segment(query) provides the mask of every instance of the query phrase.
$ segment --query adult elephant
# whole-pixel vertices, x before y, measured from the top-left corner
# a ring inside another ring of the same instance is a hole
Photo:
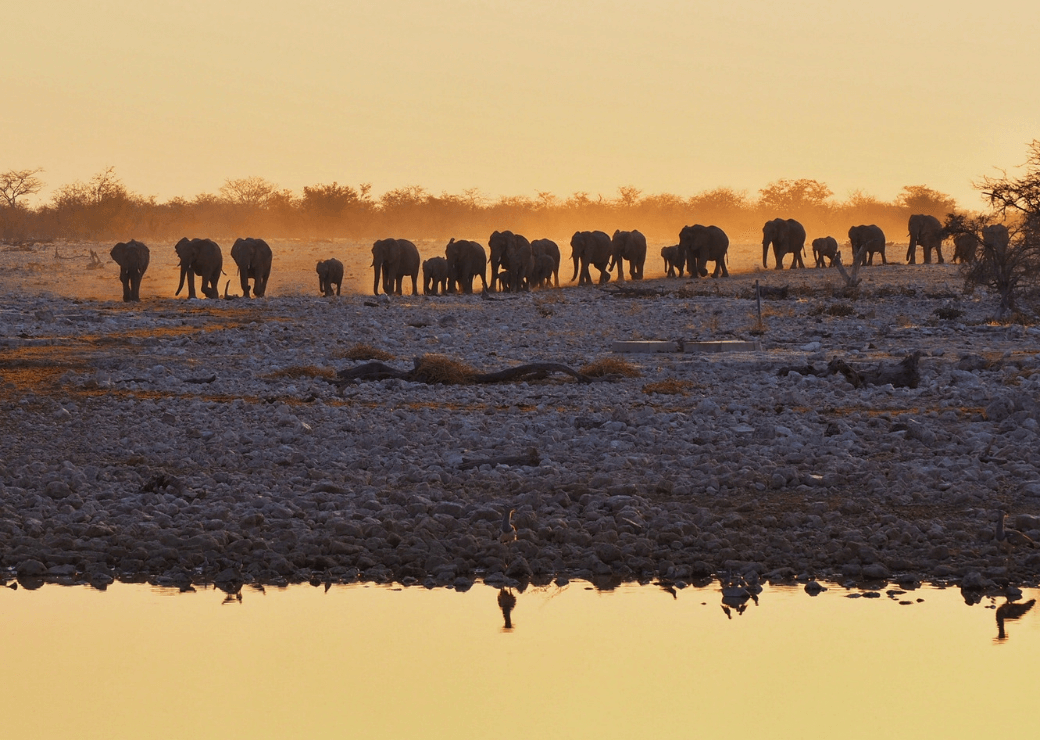
[[[826,266],[833,267],[838,258],[839,248],[836,238],[829,236],[818,238],[813,240],[812,247],[816,268],[821,268]],[[829,261],[825,266],[825,259]]]
[[[456,241],[453,237],[445,248],[445,256],[447,264],[447,286],[448,292],[461,292],[472,295],[474,278],[479,276],[484,290],[488,288],[486,277],[487,256],[484,247],[475,241],[465,240]]]
[[[249,279],[253,280],[252,293],[257,297],[264,297],[268,280],[270,275],[272,262],[272,251],[270,247],[263,239],[251,238],[238,238],[231,249],[231,256],[238,268],[243,297],[250,297],[250,288]]]
[[[548,239],[536,239],[531,242],[532,252],[535,263],[535,270],[539,270],[538,264],[543,256],[549,257],[553,263],[551,274],[552,281],[556,288],[560,287],[559,280],[559,269],[561,262],[561,254],[560,249],[555,241]],[[547,263],[543,259],[541,262],[543,270]]]
[[[982,244],[986,250],[992,250],[996,252],[998,256],[1003,256],[1007,249],[1010,243],[1010,233],[1006,226],[1002,224],[995,224],[987,226],[982,229]]]
[[[449,288],[449,264],[445,257],[436,256],[423,261],[422,265],[423,281],[423,295],[447,295]]]
[[[680,241],[679,246],[691,275],[707,276],[706,263],[712,261],[716,264],[711,277],[729,277],[726,265],[729,242],[728,237],[722,229],[714,225],[706,226],[698,224],[684,227],[680,232]]]
[[[523,236],[507,230],[502,232],[495,230],[488,241],[490,253],[489,259],[491,275],[490,287],[492,291],[503,290],[499,283],[501,279],[500,270],[504,270],[508,276],[509,270],[507,262],[507,255],[511,249],[515,252],[518,250],[522,252],[531,247],[530,242]]]
[[[873,258],[876,253],[881,255],[882,264],[887,264],[885,252],[886,248],[885,236],[883,230],[876,225],[858,225],[850,228],[848,234],[852,250],[854,262],[858,261],[860,265],[873,264]]]
[[[615,230],[611,241],[612,247],[611,263],[607,270],[612,270],[615,265],[617,266],[619,281],[624,280],[624,269],[623,260],[628,261],[630,278],[634,280],[642,279],[647,247],[645,236],[637,230],[629,231]]]
[[[333,295],[332,288],[335,284],[335,294],[340,296],[341,284],[343,279],[344,269],[342,262],[337,259],[334,258],[320,261],[316,264],[316,270],[319,281],[319,291],[326,297],[330,297]]]
[[[916,264],[916,247],[920,244],[923,254],[923,262],[927,264],[931,263],[931,255],[933,248],[937,255],[937,262],[942,265],[944,261],[941,251],[941,244],[946,235],[939,220],[934,216],[922,214],[915,214],[910,216],[908,223],[908,231],[910,239],[906,259],[908,264]]]
[[[682,277],[684,272],[685,262],[685,257],[680,245],[665,246],[661,248],[661,255],[664,261],[665,272],[668,277]]]
[[[200,291],[206,297],[215,299],[219,297],[218,283],[222,268],[222,255],[219,245],[208,239],[194,239],[182,238],[174,247],[179,258],[180,274],[180,281],[175,295],[179,295],[187,279],[188,299],[196,299],[194,281],[196,275],[201,278]]]
[[[379,294],[380,277],[382,276],[383,288],[386,294],[401,295],[404,276],[410,276],[412,284],[412,295],[418,295],[418,277],[420,266],[420,259],[417,247],[410,240],[389,238],[375,241],[372,248],[374,275],[373,291],[375,296]]]
[[[770,245],[772,245],[777,270],[783,269],[783,258],[790,253],[793,257],[790,268],[800,267],[804,269],[803,253],[806,234],[805,230],[801,223],[793,219],[777,218],[767,222],[763,227],[763,267],[767,267],[767,258]]]
[[[600,272],[599,284],[603,284],[609,281],[610,277],[608,266],[612,256],[612,247],[611,238],[604,232],[598,231],[576,231],[571,240],[572,258],[574,265],[574,275],[571,279],[571,283],[579,277],[579,263],[580,273],[579,285],[591,285],[592,281],[588,265],[594,265]]]
[[[518,238],[508,245],[501,263],[508,277],[508,289],[512,292],[526,291],[530,289],[531,276],[533,272],[534,264],[533,250],[530,243],[524,238]]]
[[[148,247],[144,244],[135,240],[131,240],[125,243],[121,242],[116,244],[110,251],[110,257],[120,266],[120,278],[123,288],[123,302],[140,302],[139,292],[143,276],[148,267],[150,256]]]

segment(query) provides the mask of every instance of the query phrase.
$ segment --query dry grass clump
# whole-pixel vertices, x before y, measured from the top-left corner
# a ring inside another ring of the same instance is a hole
[[[427,354],[420,358],[414,370],[414,380],[430,384],[448,384],[452,385],[469,383],[478,372],[472,367],[443,355]]]
[[[837,303],[824,306],[816,307],[809,311],[810,315],[817,315],[824,314],[835,317],[843,317],[855,314],[855,309],[851,304],[845,303]]]
[[[335,371],[331,368],[324,368],[311,365],[305,366],[292,366],[270,373],[265,377],[272,378],[287,378],[296,379],[306,377],[314,377],[335,378]]]
[[[646,394],[687,395],[688,391],[693,388],[693,383],[686,380],[667,379],[662,381],[648,383],[643,386],[642,391]]]
[[[627,361],[618,358],[606,357],[584,365],[579,368],[579,372],[590,377],[603,377],[609,375],[620,375],[624,377],[639,377],[641,374],[638,368]]]
[[[369,361],[373,360],[382,361],[388,361],[394,359],[394,355],[384,350],[379,349],[366,343],[357,343],[346,349],[334,352],[333,356],[340,359],[348,359],[354,361]]]

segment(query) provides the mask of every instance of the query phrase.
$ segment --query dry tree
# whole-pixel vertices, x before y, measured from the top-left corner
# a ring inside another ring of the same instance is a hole
[[[1040,294],[1040,139],[1034,139],[1030,145],[1024,173],[1018,177],[1010,177],[1005,170],[1000,177],[984,177],[976,186],[988,201],[995,214],[1003,223],[985,224],[983,220],[969,226],[977,230],[981,245],[977,260],[962,265],[966,288],[987,287],[999,296],[998,318],[1002,319],[1017,313],[1024,301],[1034,302]]]

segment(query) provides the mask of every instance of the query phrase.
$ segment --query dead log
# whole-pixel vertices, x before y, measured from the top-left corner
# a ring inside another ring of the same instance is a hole
[[[477,383],[519,382],[527,380],[542,379],[552,373],[560,373],[568,375],[583,383],[589,383],[597,380],[608,379],[615,376],[603,376],[603,378],[594,378],[583,374],[565,365],[548,362],[530,363],[499,371],[489,373],[479,374],[472,377],[472,382]]]
[[[568,375],[583,383],[616,379],[616,376],[591,377],[562,364],[549,362],[530,363],[488,373],[478,373],[467,367],[453,361],[442,362],[433,367],[423,358],[416,358],[412,369],[407,371],[398,369],[377,361],[369,362],[359,366],[344,369],[337,372],[337,379],[329,381],[338,384],[353,380],[375,380],[394,379],[431,384],[487,384],[509,382],[518,382],[543,379],[554,373]]]
[[[913,352],[898,363],[890,364],[879,363],[875,368],[854,368],[840,358],[833,358],[824,369],[816,369],[813,365],[801,366],[787,366],[779,369],[778,376],[785,377],[791,372],[797,372],[802,375],[810,375],[824,377],[838,373],[842,374],[850,384],[857,388],[869,385],[883,385],[890,384],[897,387],[917,388],[920,381],[919,361],[921,352]]]
[[[504,465],[524,465],[534,467],[540,465],[540,456],[536,447],[530,447],[525,454],[481,459],[463,460],[458,466],[459,470],[469,469],[479,467],[486,464],[491,466]]]

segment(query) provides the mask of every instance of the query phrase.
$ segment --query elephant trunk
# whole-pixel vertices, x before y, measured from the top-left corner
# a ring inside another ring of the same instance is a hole
[[[767,267],[767,260],[769,244],[769,241],[763,241],[763,254],[762,263],[763,267]]]
[[[187,266],[183,261],[180,266],[180,279],[177,290],[174,296],[178,296],[183,288],[185,282],[187,270]]]
[[[577,254],[573,254],[572,257],[574,265],[574,274],[570,281],[573,282],[578,277],[579,269],[579,257]]]
[[[373,266],[374,266],[374,275],[373,294],[378,296],[379,292],[380,275],[382,266],[380,262],[375,262]]]

